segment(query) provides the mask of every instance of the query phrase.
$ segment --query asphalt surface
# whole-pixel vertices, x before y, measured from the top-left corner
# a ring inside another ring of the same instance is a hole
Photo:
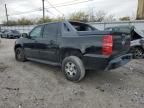
[[[15,40],[10,39],[1,39],[0,48],[0,108],[144,108],[144,60],[133,60],[125,66],[109,72],[101,72],[91,71],[87,72],[85,79],[78,83],[73,83],[66,80],[63,75],[60,68],[48,65],[38,63],[29,61],[23,63],[15,61],[14,53],[13,49]]]

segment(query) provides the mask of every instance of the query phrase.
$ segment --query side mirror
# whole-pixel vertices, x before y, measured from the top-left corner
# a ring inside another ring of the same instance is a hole
[[[29,34],[25,33],[23,33],[22,36],[24,38],[30,38]]]

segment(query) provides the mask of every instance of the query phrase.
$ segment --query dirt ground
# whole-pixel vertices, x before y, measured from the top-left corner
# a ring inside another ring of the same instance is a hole
[[[23,63],[15,61],[13,48],[15,40],[2,39],[0,46],[0,108],[144,108],[144,60],[134,60],[125,66],[115,70],[108,72],[87,72],[85,79],[79,83],[73,83],[66,80],[63,75],[59,67],[55,67],[48,65],[37,63],[29,61]]]

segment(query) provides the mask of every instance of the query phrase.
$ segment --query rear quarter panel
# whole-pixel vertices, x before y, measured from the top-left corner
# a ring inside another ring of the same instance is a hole
[[[82,53],[83,54],[88,54],[86,53],[93,54],[101,54],[102,44],[102,36],[100,35],[94,36],[96,35],[92,35],[88,36],[62,36],[61,40],[60,38],[59,41],[60,48],[72,48],[79,49]]]

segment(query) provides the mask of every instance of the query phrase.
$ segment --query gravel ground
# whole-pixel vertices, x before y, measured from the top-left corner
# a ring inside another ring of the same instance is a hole
[[[115,70],[108,72],[87,72],[85,79],[79,83],[73,83],[68,81],[64,78],[60,68],[59,67],[55,67],[48,65],[37,63],[29,61],[23,63],[15,61],[14,55],[13,48],[15,40],[2,39],[0,46],[0,108],[144,108],[144,60],[134,60],[125,66]]]

